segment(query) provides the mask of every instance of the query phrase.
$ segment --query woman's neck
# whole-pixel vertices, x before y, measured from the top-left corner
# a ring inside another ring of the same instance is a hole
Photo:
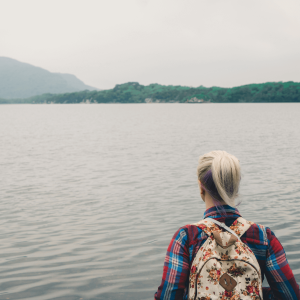
[[[205,203],[206,207],[206,210],[212,207],[215,207],[216,206],[214,201],[210,194],[206,192],[205,193],[203,198],[202,198]],[[225,205],[227,204],[223,201],[218,203],[220,203],[220,205]]]

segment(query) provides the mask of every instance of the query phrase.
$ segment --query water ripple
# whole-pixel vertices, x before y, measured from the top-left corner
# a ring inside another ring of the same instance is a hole
[[[237,156],[242,163],[241,212],[245,218],[269,226],[279,238],[285,248],[289,262],[298,282],[300,282],[300,226],[299,217],[300,181],[298,173],[300,163],[299,104],[281,104],[139,105],[2,105],[0,112],[0,177],[1,181],[0,284],[0,299],[61,300],[111,299],[150,300],[160,283],[164,258],[168,243],[176,230],[183,225],[201,220],[204,210],[204,203],[200,200],[195,173],[198,156],[213,149],[223,149]]]

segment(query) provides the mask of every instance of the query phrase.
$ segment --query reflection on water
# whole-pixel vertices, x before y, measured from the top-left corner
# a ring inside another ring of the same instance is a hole
[[[299,104],[172,104],[140,105],[136,104],[120,105],[0,105],[0,177],[1,181],[0,290],[0,299],[59,299],[70,300],[83,299],[142,300],[151,299],[161,280],[163,262],[167,246],[173,234],[180,226],[200,220],[204,211],[204,205],[199,196],[196,178],[196,168],[198,156],[212,150],[225,150],[240,158],[243,173],[240,211],[245,218],[271,227],[284,246],[296,278],[300,283],[300,224],[299,220],[300,178],[300,121]]]

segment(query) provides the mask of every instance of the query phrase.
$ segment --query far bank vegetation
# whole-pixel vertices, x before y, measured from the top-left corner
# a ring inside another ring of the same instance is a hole
[[[300,102],[300,83],[292,82],[274,82],[259,84],[252,84],[231,88],[211,87],[207,88],[202,86],[198,87],[174,86],[166,86],[158,84],[151,84],[147,86],[141,85],[136,82],[131,82],[117,85],[111,90],[91,91],[86,90],[79,92],[59,94],[45,94],[25,99],[0,99],[0,103],[4,104],[7,103],[204,103],[208,102],[219,103],[235,103],[244,102],[255,103],[278,102]]]

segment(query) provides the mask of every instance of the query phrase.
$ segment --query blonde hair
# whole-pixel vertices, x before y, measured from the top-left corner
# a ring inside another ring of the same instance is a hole
[[[224,151],[212,151],[203,155],[199,159],[197,170],[197,176],[200,181],[203,188],[211,195],[213,199],[219,201],[223,201],[227,204],[231,206],[235,206],[235,200],[238,195],[239,186],[241,178],[241,174],[239,160],[234,156]]]

